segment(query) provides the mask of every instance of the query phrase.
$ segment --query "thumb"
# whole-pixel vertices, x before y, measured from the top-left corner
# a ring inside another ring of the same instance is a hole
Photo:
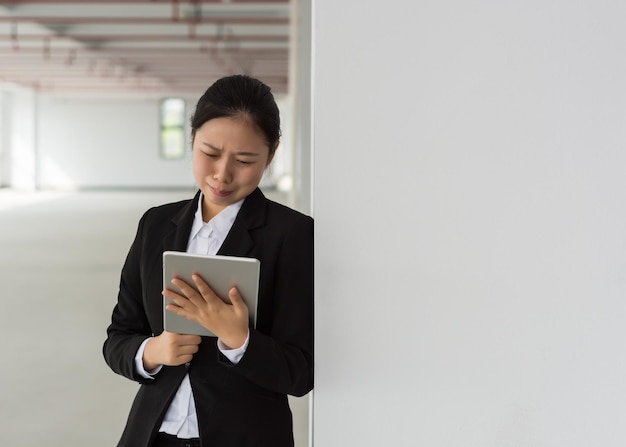
[[[230,300],[230,302],[233,306],[236,309],[240,312],[245,309],[245,312],[248,312],[248,306],[241,295],[236,287],[231,287],[228,293],[228,297]]]
[[[229,298],[231,302],[232,305],[236,307],[240,307],[242,306],[246,307],[246,305],[237,288],[236,287],[232,287],[229,291]]]

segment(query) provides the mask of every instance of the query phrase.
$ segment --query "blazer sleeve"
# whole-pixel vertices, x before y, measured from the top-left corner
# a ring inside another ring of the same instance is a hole
[[[139,347],[144,340],[152,335],[149,323],[144,310],[142,298],[142,285],[140,268],[143,242],[143,235],[148,212],[140,220],[137,233],[126,258],[121,274],[118,301],[112,313],[111,323],[107,329],[107,337],[103,346],[104,358],[113,371],[132,380],[143,383],[148,383],[150,379],[145,379],[136,372],[134,359]]]
[[[286,231],[278,249],[274,273],[275,277],[273,303],[273,315],[270,333],[263,333],[257,330],[251,330],[248,347],[240,362],[233,366],[223,354],[218,355],[220,361],[259,386],[280,393],[303,396],[313,388],[313,327],[314,295],[313,291],[314,231],[312,218],[305,216],[295,221]]]

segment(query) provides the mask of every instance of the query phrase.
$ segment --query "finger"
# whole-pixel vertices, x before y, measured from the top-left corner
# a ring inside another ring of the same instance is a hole
[[[184,335],[180,335],[180,344],[183,345],[197,345],[201,343],[202,339],[201,337],[197,335],[193,335],[183,334]]]
[[[234,307],[239,308],[245,307],[247,310],[247,306],[236,287],[232,287],[229,291],[229,298],[231,303]]]
[[[174,304],[167,304],[165,308],[166,310],[176,314],[187,319],[193,320],[192,317],[193,314],[185,310],[185,309]]]
[[[175,303],[177,302],[168,303],[165,307],[166,310],[174,313],[177,315],[185,318],[192,321],[198,322],[197,318],[195,314],[196,307],[192,304],[191,304],[189,299],[184,298],[180,300],[181,304]]]
[[[192,303],[197,307],[200,307],[210,300],[205,297],[204,293],[196,287],[194,287],[185,281],[179,278],[174,278],[171,282],[178,287],[188,300]],[[190,307],[188,310],[194,312]],[[195,273],[192,277],[196,277]],[[194,278],[194,282],[196,281]],[[206,287],[208,288],[208,284]]]
[[[199,275],[193,273],[192,278],[194,282],[197,287],[199,292],[205,301],[209,303],[214,300],[219,298],[204,279]]]
[[[182,295],[190,300],[193,296],[197,296],[199,294],[197,290],[191,284],[180,278],[174,277],[170,282],[177,287]]]
[[[194,354],[198,352],[199,350],[199,346],[197,345],[184,345],[186,346],[181,346],[178,350],[178,355],[185,355]]]
[[[177,356],[175,362],[172,362],[172,365],[169,366],[178,366],[191,362],[193,358],[193,354],[184,354],[186,355],[181,355]]]
[[[163,295],[171,301],[166,304],[166,309],[174,311],[182,309],[188,312],[192,311],[192,304],[189,299],[174,292],[167,289],[162,291]]]

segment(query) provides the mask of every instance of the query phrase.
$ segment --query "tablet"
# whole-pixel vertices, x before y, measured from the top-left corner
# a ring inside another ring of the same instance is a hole
[[[171,283],[171,279],[177,277],[187,282],[190,286],[195,287],[192,277],[194,273],[199,274],[209,285],[220,298],[229,303],[228,291],[231,287],[236,286],[249,309],[250,325],[253,329],[256,325],[260,261],[254,258],[238,257],[216,255],[212,256],[191,254],[183,252],[167,251],[163,253],[163,288],[180,293],[179,289]],[[164,308],[173,301],[163,295],[164,329],[169,332],[207,336],[216,336],[212,332],[195,322],[186,319]]]

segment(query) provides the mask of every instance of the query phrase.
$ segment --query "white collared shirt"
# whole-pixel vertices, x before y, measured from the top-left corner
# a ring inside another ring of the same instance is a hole
[[[196,212],[194,217],[187,247],[187,253],[215,255],[225,240],[243,203],[243,199],[236,203],[228,206],[208,222],[203,222],[202,215],[202,194],[200,194]],[[199,431],[195,405],[188,373],[184,378],[165,415],[159,431],[178,436],[180,438],[194,438],[199,437]],[[219,350],[234,364],[238,363],[245,352],[249,340],[249,336],[242,347],[235,349],[230,349],[218,339],[217,345]],[[146,378],[152,378],[160,371],[161,366],[150,372],[144,370],[142,358],[145,345],[149,339],[146,339],[140,347],[135,358],[136,369],[140,375]]]

